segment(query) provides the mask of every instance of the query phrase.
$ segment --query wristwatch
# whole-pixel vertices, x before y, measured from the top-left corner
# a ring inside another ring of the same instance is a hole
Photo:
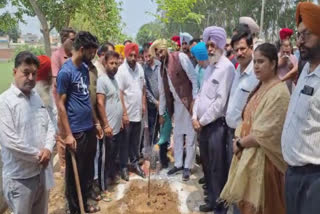
[[[245,149],[244,148],[241,144],[240,140],[241,141],[240,137],[236,142],[237,147],[241,150]]]

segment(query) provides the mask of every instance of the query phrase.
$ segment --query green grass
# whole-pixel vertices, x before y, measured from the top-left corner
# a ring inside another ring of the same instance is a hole
[[[9,88],[10,84],[12,83],[13,77],[13,62],[0,62],[0,93],[4,92],[5,90]]]

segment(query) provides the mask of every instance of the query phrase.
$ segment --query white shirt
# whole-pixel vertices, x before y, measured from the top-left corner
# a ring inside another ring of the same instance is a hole
[[[14,179],[24,179],[33,177],[39,174],[43,167],[38,162],[38,155],[41,149],[46,148],[52,153],[53,148],[55,144],[55,129],[47,111],[42,102],[38,94],[33,89],[29,97],[25,96],[14,84],[10,88],[0,95],[0,138],[3,166],[3,177],[8,177]],[[51,183],[53,186],[53,175],[49,176],[46,176],[46,184]],[[50,163],[46,171],[52,171],[52,163]],[[49,188],[52,186],[46,186]]]
[[[259,82],[253,70],[253,59],[248,65],[245,70],[241,73],[241,69],[240,64],[238,67],[236,71],[234,79],[232,85],[231,91],[230,93],[228,106],[226,114],[226,119],[227,125],[231,128],[236,129],[242,120],[242,112],[245,105],[247,101],[247,99],[251,91],[256,87]]]
[[[174,87],[168,74],[167,73],[169,87],[174,99],[174,116],[173,114],[174,122],[174,133],[179,135],[180,134],[193,134],[194,130],[192,124],[192,119],[188,109],[185,106],[180,99]],[[192,95],[195,100],[195,96],[196,98],[198,88],[197,85],[197,78],[196,73],[192,64],[188,56],[183,53],[179,53],[179,60],[183,69],[186,73],[189,79],[192,84]],[[158,75],[159,95],[160,93],[159,102],[159,114],[162,115],[165,113],[166,108],[166,104],[165,95],[162,76],[160,71]]]
[[[292,96],[290,102],[282,134],[282,151],[285,161],[292,166],[302,166],[308,164],[320,165],[320,89],[320,65],[311,73],[309,73],[310,65],[308,62],[304,67]],[[314,89],[313,95],[308,95],[302,92],[305,86],[310,86]]]
[[[229,95],[235,73],[234,65],[230,61],[230,60],[223,55],[216,64],[208,66],[205,72],[203,84],[197,97],[195,103],[193,110],[193,119],[198,119],[200,124],[203,126],[205,126],[225,115]]]
[[[131,69],[126,60],[119,68],[117,73],[115,77],[118,83],[119,89],[124,92],[124,97],[125,105],[129,119],[129,121],[134,122],[140,122],[142,119],[142,105],[143,89],[145,85],[144,71],[142,67],[139,63],[136,63],[135,70]]]

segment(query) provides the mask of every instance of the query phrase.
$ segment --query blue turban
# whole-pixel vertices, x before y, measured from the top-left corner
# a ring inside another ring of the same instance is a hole
[[[223,28],[215,26],[211,26],[206,28],[203,33],[203,40],[206,44],[208,41],[212,41],[219,49],[223,50],[226,44],[226,38],[227,36],[225,31]]]
[[[206,46],[207,45],[203,42],[201,42],[199,43],[193,47],[191,49],[191,53],[197,60],[202,61],[208,60],[208,54]]]

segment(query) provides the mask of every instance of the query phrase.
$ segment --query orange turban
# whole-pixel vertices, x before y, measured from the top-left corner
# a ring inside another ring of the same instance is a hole
[[[134,51],[135,51],[135,52],[138,56],[139,52],[139,48],[137,44],[135,43],[130,43],[126,45],[124,50],[125,56],[126,57],[128,57],[131,52]]]
[[[38,55],[38,59],[40,63],[37,73],[37,76],[36,81],[44,80],[48,81],[51,73],[51,62],[50,57],[43,55],[39,56]]]
[[[296,14],[296,21],[297,27],[300,23],[300,18],[306,27],[313,33],[320,37],[320,29],[319,25],[320,19],[320,6],[310,2],[300,2],[297,7]]]

